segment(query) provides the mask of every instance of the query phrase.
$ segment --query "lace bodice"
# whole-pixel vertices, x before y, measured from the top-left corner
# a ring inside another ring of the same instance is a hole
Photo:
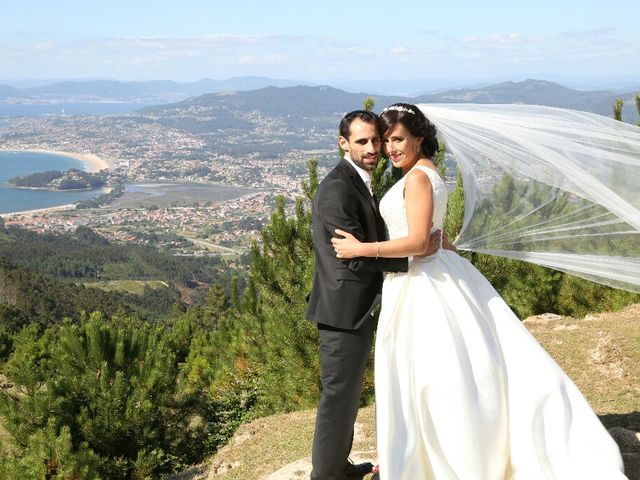
[[[387,226],[389,237],[391,239],[407,236],[408,232],[407,216],[405,206],[404,193],[405,175],[385,194],[380,203],[380,212]],[[421,166],[415,166],[412,170],[416,168],[426,173],[430,180],[432,185],[434,207],[432,231],[442,229],[446,212],[447,200],[447,193],[444,181],[435,171],[427,167]]]

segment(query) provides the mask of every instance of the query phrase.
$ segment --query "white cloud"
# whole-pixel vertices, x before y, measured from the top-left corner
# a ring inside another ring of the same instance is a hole
[[[461,52],[456,55],[457,57],[458,58],[466,60],[471,60],[481,58],[483,55],[479,52]]]
[[[349,46],[344,49],[344,51],[350,55],[357,55],[366,56],[374,54],[374,50],[370,48],[358,46]]]
[[[263,59],[263,63],[273,65],[277,64],[281,64],[285,62],[285,58],[281,55],[271,54],[273,55],[266,55]]]
[[[511,33],[507,34],[494,34],[481,36],[473,35],[462,36],[459,41],[464,44],[470,44],[487,47],[498,47],[522,45],[526,45],[540,43],[544,41],[544,39],[540,37],[528,35],[524,35],[520,33]]]
[[[52,43],[38,43],[40,44],[35,44],[33,47],[33,51],[38,52],[43,52],[50,51],[54,49],[56,45]]]
[[[258,61],[258,57],[254,56],[243,56],[238,59],[238,63],[243,64],[248,64],[246,65],[252,64],[256,64]]]
[[[593,71],[603,65],[623,65],[617,71],[629,71],[630,58],[640,56],[640,42],[633,43],[633,37],[624,36],[612,28],[566,32],[543,36],[515,32],[504,34],[449,36],[441,32],[423,32],[434,36],[418,35],[415,40],[399,37],[396,45],[367,39],[341,41],[332,36],[248,35],[223,34],[175,37],[159,36],[115,37],[72,40],[42,35],[27,41],[0,42],[0,63],[8,76],[76,76],[99,75],[135,78],[201,78],[207,76],[264,75],[323,81],[331,74],[358,77],[403,75],[418,78],[428,76],[468,77],[511,71],[526,72],[583,70],[585,65]]]
[[[575,31],[568,31],[561,33],[561,36],[570,39],[576,39],[581,40],[583,39],[590,40],[598,38],[608,37],[615,33],[615,29],[610,27],[608,28],[604,28],[594,29]]]
[[[239,58],[238,61],[239,64],[250,65],[272,65],[281,64],[285,62],[283,55],[275,55],[255,56],[244,56]]]
[[[398,46],[390,49],[390,53],[395,54],[400,54],[409,53],[410,50],[406,47],[402,46]]]

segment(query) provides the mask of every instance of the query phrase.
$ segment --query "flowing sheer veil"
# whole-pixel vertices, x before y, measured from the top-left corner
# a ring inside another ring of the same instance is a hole
[[[456,242],[458,248],[522,260],[550,267],[618,288],[640,292],[640,128],[599,115],[550,107],[522,105],[422,104],[418,106],[437,127],[439,136],[460,168],[465,191],[465,212],[463,226]]]

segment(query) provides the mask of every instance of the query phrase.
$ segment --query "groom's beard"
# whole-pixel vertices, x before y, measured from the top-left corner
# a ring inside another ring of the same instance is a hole
[[[374,161],[372,164],[370,160],[367,164],[363,159],[363,157],[358,157],[357,159],[352,157],[351,158],[351,159],[356,165],[365,170],[370,172],[374,171],[376,167],[379,160],[379,156],[377,154],[375,157],[375,163]],[[365,157],[367,161],[369,158]]]

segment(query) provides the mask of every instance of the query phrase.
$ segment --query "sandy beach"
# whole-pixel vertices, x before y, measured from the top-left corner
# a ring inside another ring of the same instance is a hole
[[[112,166],[109,162],[102,158],[94,154],[73,153],[69,152],[47,152],[50,153],[54,153],[60,155],[66,156],[77,159],[85,163],[89,172],[96,172],[102,170],[111,168]]]
[[[31,210],[22,211],[14,212],[0,213],[0,217],[6,219],[13,217],[19,218],[18,217],[33,215],[41,215],[53,212],[71,210],[75,209],[75,204],[65,204],[67,205],[62,205]]]
[[[87,171],[92,172],[96,172],[102,170],[111,168],[113,166],[110,162],[99,156],[94,154],[71,152],[56,151],[43,149],[30,149],[20,150],[12,149],[5,151],[12,152],[27,152],[49,154],[64,156],[79,160],[87,166]]]

